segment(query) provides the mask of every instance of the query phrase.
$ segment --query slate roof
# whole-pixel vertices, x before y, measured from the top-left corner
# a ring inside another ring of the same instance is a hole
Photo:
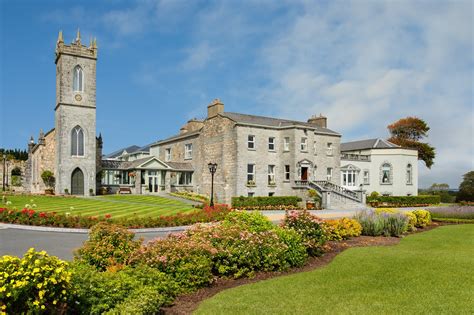
[[[196,130],[175,135],[171,137],[161,140],[159,140],[153,144],[159,144],[168,142],[179,139],[184,138],[190,137],[196,135],[197,135],[200,133],[201,129],[197,130]]]
[[[353,151],[369,149],[378,149],[397,148],[401,148],[401,147],[386,140],[380,138],[376,138],[374,139],[370,139],[341,143],[341,152],[349,151]]]
[[[244,124],[265,126],[272,127],[284,127],[301,126],[313,129],[317,132],[326,133],[328,134],[339,135],[338,133],[330,129],[316,126],[307,122],[275,118],[262,116],[251,115],[229,112],[225,112],[220,114],[238,123]]]
[[[194,169],[191,163],[175,162],[164,162],[173,169],[176,170],[191,171],[195,170]]]
[[[128,147],[122,148],[109,154],[105,156],[105,158],[110,159],[116,158],[116,157],[120,156],[123,152],[124,151],[128,151],[126,152],[130,153],[134,152],[140,149],[140,147],[136,145],[133,145]]]

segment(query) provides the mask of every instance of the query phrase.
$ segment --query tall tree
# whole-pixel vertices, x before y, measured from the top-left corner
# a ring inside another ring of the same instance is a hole
[[[429,127],[425,121],[416,117],[407,117],[399,120],[387,126],[391,136],[388,140],[393,143],[404,147],[416,149],[418,150],[418,159],[424,161],[426,166],[429,168],[434,164],[435,152],[435,148],[424,142],[419,141],[428,136]]]
[[[463,175],[463,180],[460,185],[459,187],[459,191],[457,197],[457,201],[474,201],[474,171],[471,171]]]

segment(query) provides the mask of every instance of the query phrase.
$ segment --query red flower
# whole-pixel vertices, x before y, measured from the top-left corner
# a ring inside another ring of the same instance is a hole
[[[108,219],[112,218],[111,217],[111,215],[109,214],[105,214],[105,218]]]
[[[47,214],[44,212],[40,212],[39,215],[39,217],[43,218],[47,217]]]

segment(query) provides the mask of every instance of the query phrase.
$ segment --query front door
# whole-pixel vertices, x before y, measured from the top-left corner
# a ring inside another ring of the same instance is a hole
[[[84,195],[84,175],[81,169],[77,168],[73,171],[71,178],[71,194],[74,195]]]
[[[156,171],[149,171],[148,174],[148,189],[149,193],[158,193],[159,189],[158,184],[158,176]]]
[[[301,167],[301,180],[303,181],[307,181],[308,179],[308,167]]]

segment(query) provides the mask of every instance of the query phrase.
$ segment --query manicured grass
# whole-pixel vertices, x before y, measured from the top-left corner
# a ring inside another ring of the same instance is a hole
[[[131,195],[115,195],[99,196],[91,198],[81,198],[45,196],[9,195],[6,199],[12,203],[9,205],[0,205],[0,207],[4,207],[21,210],[28,204],[33,209],[37,211],[54,212],[65,214],[89,216],[102,216],[108,213],[114,218],[137,216],[142,217],[157,217],[163,215],[169,215],[194,211],[196,210],[190,205],[180,201],[157,196]]]
[[[428,232],[412,235],[402,239],[400,244],[388,247],[370,247],[349,249],[339,255],[326,267],[312,271],[268,280],[223,291],[200,305],[197,314],[387,314],[471,314],[474,309],[473,293],[474,289],[474,225],[442,226]]]

